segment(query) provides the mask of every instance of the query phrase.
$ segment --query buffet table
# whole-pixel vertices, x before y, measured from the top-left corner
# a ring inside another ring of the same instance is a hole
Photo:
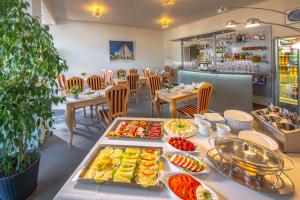
[[[161,147],[165,147],[165,151],[169,150],[164,141],[150,141],[146,142],[139,140],[119,140],[106,138],[106,134],[116,125],[116,119],[106,131],[75,171],[67,181],[55,197],[56,200],[69,200],[73,199],[78,200],[92,199],[119,200],[158,200],[171,199],[171,198],[165,186],[162,191],[141,189],[112,185],[90,184],[77,182],[76,180],[81,170],[100,144],[107,144],[128,145]],[[295,185],[295,191],[293,195],[279,196],[274,194],[258,192],[241,185],[220,174],[208,163],[210,171],[210,174],[203,174],[196,176],[210,187],[217,193],[220,200],[224,199],[237,200],[243,199],[244,200],[271,200],[275,199],[279,200],[292,199],[300,199],[300,154],[289,154],[288,156],[293,160],[295,167],[293,170],[286,172],[293,181]],[[189,139],[200,144],[201,155],[205,156],[210,147],[208,143],[208,138],[200,135],[199,133]],[[140,120],[163,121],[169,119],[147,118],[138,118]],[[137,118],[125,118],[118,118],[124,120],[137,119]],[[163,169],[168,170],[167,161]]]

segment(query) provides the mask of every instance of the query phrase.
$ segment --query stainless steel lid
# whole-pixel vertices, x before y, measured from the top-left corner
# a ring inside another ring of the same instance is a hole
[[[258,170],[273,171],[277,171],[282,170],[284,163],[281,157],[276,153],[268,149],[251,142],[244,140],[236,138],[228,137],[223,138],[219,138],[215,140],[215,147],[218,152],[222,157],[230,162],[235,164],[240,165],[247,167],[255,168]]]

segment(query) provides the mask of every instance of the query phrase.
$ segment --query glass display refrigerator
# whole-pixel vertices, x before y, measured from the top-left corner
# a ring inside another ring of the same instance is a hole
[[[299,69],[300,65],[299,58],[300,54],[298,49],[293,49],[292,46],[295,42],[296,38],[294,37],[288,37],[286,38],[279,38],[275,39],[275,61],[276,67],[275,71],[276,77],[276,84],[274,88],[275,90],[275,104],[284,108],[286,108],[291,111],[299,113]]]

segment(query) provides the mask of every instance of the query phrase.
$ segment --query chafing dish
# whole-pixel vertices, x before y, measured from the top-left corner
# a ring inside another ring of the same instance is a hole
[[[290,179],[284,172],[293,168],[293,163],[290,159],[270,150],[249,141],[231,137],[226,137],[222,138],[210,138],[208,143],[215,148],[208,151],[207,156],[209,160],[220,173],[229,177],[239,183],[255,190],[267,192],[274,192],[280,194],[288,194],[294,192],[294,187],[293,183]]]
[[[296,113],[292,113],[287,110],[270,104],[267,108],[253,111],[251,113],[257,121],[256,127],[266,133],[278,142],[280,147],[283,152],[300,152],[300,131],[299,118]]]

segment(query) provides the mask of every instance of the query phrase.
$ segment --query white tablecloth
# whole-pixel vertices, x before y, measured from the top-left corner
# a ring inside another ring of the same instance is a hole
[[[152,145],[158,147],[166,147],[165,150],[168,151],[166,144],[162,141],[155,142],[153,141],[149,142],[126,140],[119,140],[109,139],[105,136],[107,132],[105,132],[86,157],[71,176],[58,193],[55,198],[57,200],[86,200],[88,199],[109,200],[162,200],[171,199],[169,194],[165,186],[162,191],[158,191],[117,186],[115,185],[105,185],[89,184],[76,182],[76,178],[86,162],[95,150],[100,144],[109,144],[147,146]],[[288,176],[292,179],[295,185],[295,193],[291,195],[279,196],[274,194],[258,192],[241,185],[218,173],[213,167],[209,166],[210,170],[210,174],[204,174],[197,176],[200,179],[214,190],[218,195],[220,200],[224,199],[237,200],[275,200],[300,199],[300,154],[289,154],[289,157],[294,161],[295,167],[292,171],[287,172]],[[198,134],[190,139],[201,145],[201,154],[205,156],[210,147],[207,138]],[[165,119],[159,119],[155,118],[154,120],[167,120]],[[139,120],[147,120],[145,119],[139,118]],[[132,119],[130,118],[122,118],[125,119]],[[111,127],[115,124],[113,123],[110,127]],[[108,127],[107,131],[111,129]]]

